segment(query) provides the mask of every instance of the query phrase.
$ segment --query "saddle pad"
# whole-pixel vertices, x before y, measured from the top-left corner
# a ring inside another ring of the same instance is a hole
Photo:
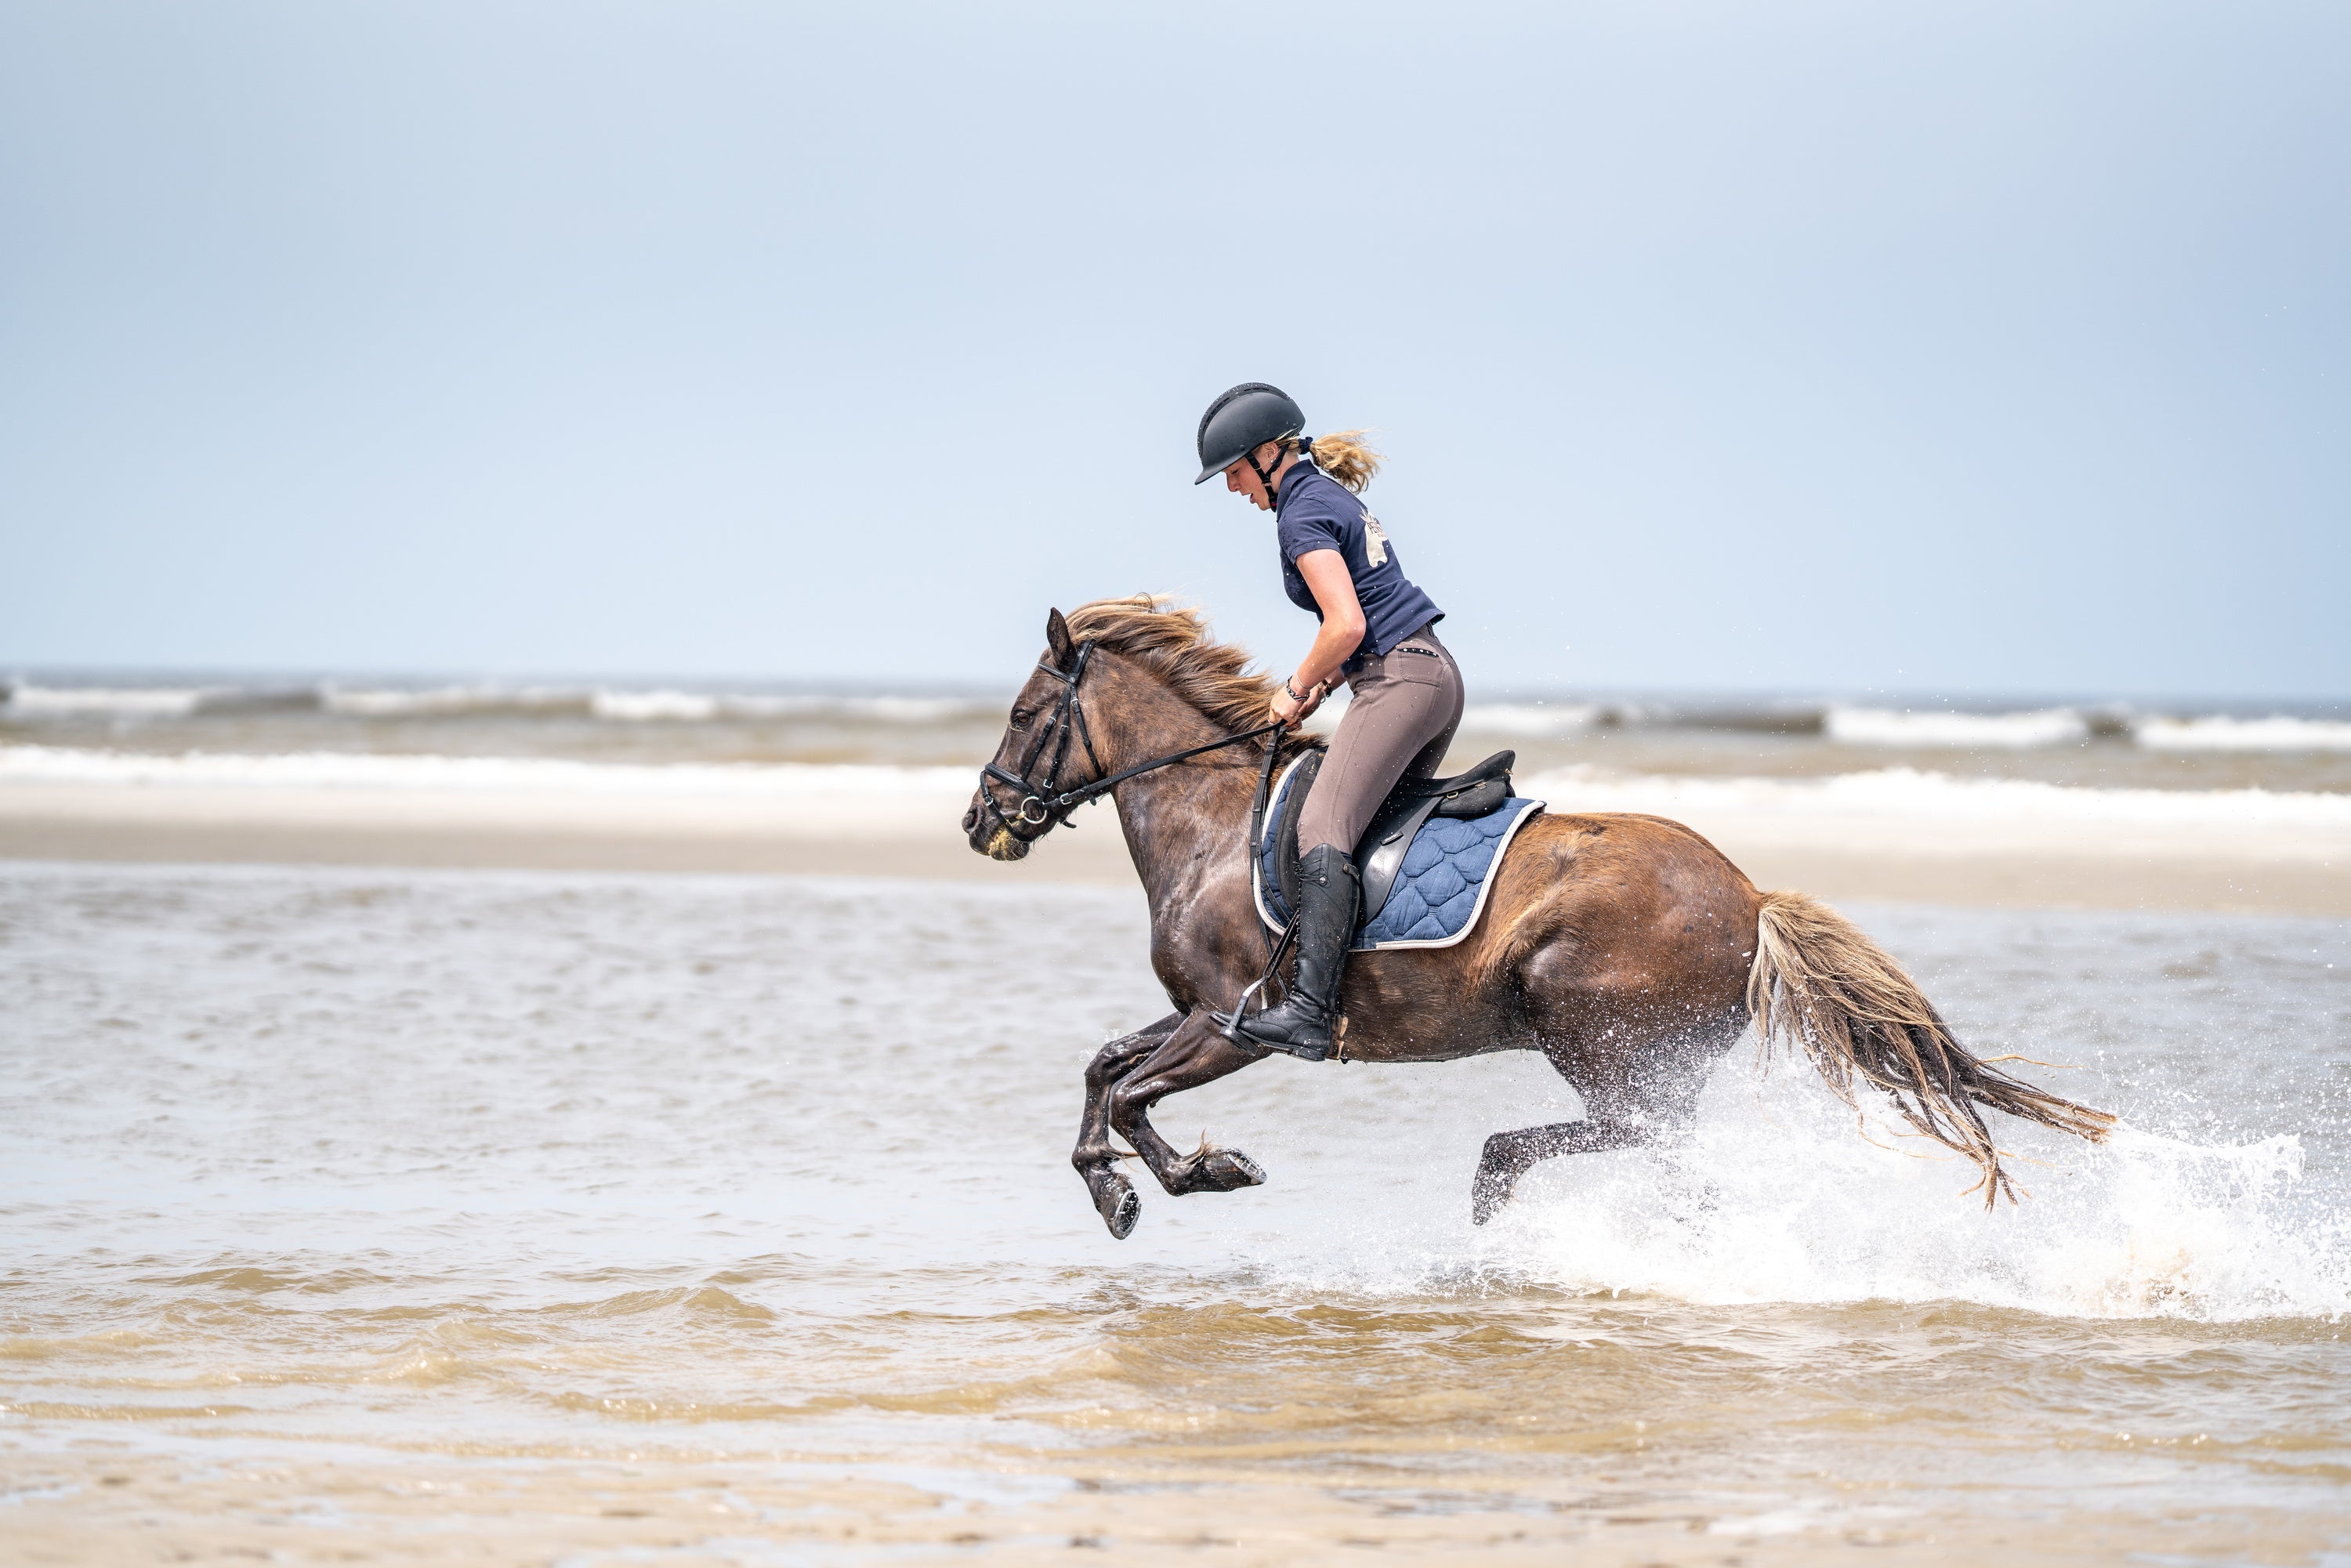
[[[1385,904],[1374,918],[1359,928],[1352,948],[1358,951],[1404,947],[1442,947],[1460,942],[1475,925],[1491,884],[1491,873],[1520,826],[1545,806],[1541,800],[1511,797],[1491,812],[1475,819],[1433,818],[1425,823],[1410,847]],[[1251,874],[1260,917],[1275,931],[1286,929],[1291,914],[1280,891],[1273,834],[1270,833]],[[1297,764],[1282,775],[1268,811],[1268,821],[1276,821]]]

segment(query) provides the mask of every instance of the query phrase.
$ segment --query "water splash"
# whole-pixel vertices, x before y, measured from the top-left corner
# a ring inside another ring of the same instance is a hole
[[[1582,1291],[1652,1292],[1698,1303],[1957,1301],[2051,1314],[2094,1318],[2178,1317],[2213,1322],[2351,1314],[2351,1244],[2341,1208],[2307,1181],[2302,1136],[2286,1132],[2239,1145],[2202,1145],[2126,1127],[2100,1147],[2010,1124],[1994,1128],[2030,1196],[1989,1213],[1963,1194],[1975,1172],[1949,1152],[1873,1113],[1859,1127],[1801,1071],[1785,1065],[1758,1082],[1731,1067],[1719,1074],[1691,1135],[1670,1148],[1541,1166],[1484,1249],[1489,1263]]]

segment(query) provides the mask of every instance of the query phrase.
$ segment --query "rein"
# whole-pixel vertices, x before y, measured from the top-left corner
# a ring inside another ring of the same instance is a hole
[[[1286,728],[1280,720],[1147,761],[1072,789],[1056,791],[1061,773],[1068,759],[1073,732],[1098,772],[1103,768],[1093,743],[1078,690],[1095,644],[1091,640],[1080,644],[1074,665],[1069,672],[1041,661],[1037,667],[1063,683],[1064,689],[1049,724],[1040,731],[1016,773],[992,761],[982,767],[983,779],[999,781],[1023,793],[1012,821],[1028,827],[1067,825],[1069,810],[1102,796],[1128,779],[1209,752],[1261,737]],[[1255,816],[1261,821],[1266,781],[1270,777],[1278,745],[1268,747]],[[1050,745],[1053,751],[1041,785],[1029,777]],[[1252,841],[1258,836],[1253,821]]]
[[[1010,831],[1016,825],[1046,829],[1071,824],[1067,814],[1077,806],[1100,798],[1130,779],[1217,750],[1269,736],[1277,737],[1266,746],[1252,803],[1249,848],[1252,875],[1262,852],[1272,779],[1280,751],[1278,733],[1288,727],[1279,720],[1144,762],[1071,789],[1056,790],[1075,733],[1098,773],[1103,768],[1093,744],[1079,690],[1095,644],[1091,641],[1081,643],[1071,670],[1040,661],[1037,667],[1064,684],[1050,721],[1038,733],[1016,772],[993,761],[984,765],[982,795]],[[1298,935],[1294,918],[1277,941],[1267,932],[1268,956],[1259,978],[1245,990],[1229,1013],[1209,1012],[1210,1022],[1229,1040],[1259,1051],[1270,1049],[1238,1033],[1252,999],[1263,997]],[[992,779],[1023,792],[1017,813],[1008,818],[986,786]],[[1050,747],[1051,753],[1042,785],[1029,777]]]

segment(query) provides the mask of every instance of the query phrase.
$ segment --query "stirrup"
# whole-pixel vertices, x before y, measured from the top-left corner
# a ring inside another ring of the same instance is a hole
[[[1247,1032],[1244,1024],[1251,998],[1261,991],[1272,976],[1270,972],[1247,987],[1229,1012],[1210,1012],[1207,1018],[1219,1033],[1237,1045],[1282,1052],[1305,1061],[1319,1062],[1328,1059],[1330,1052],[1326,1048],[1310,1045],[1295,1045],[1259,1038]],[[1334,1040],[1337,1033],[1334,1021]]]

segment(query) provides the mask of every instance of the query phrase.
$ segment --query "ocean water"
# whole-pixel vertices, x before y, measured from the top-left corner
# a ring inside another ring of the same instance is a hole
[[[1492,1561],[1949,1560],[2351,1562],[2351,925],[2338,921],[1851,906],[1914,970],[1977,1050],[2064,1065],[2022,1068],[2127,1123],[2106,1148],[2006,1127],[2029,1199],[1989,1215],[1960,1195],[1970,1174],[1874,1117],[1860,1127],[1804,1070],[1732,1053],[1687,1140],[1544,1166],[1491,1227],[1468,1224],[1468,1181],[1487,1133],[1573,1115],[1573,1094],[1531,1056],[1402,1069],[1273,1061],[1161,1107],[1162,1130],[1247,1149],[1270,1174],[1264,1188],[1171,1200],[1148,1183],[1135,1237],[1111,1241],[1067,1165],[1085,1058],[1106,1037],[1161,1013],[1134,894],[810,879],[14,864],[0,874],[0,1533],[17,1555],[102,1560],[131,1527],[158,1551],[565,1562],[1019,1560],[1097,1548],[1191,1561],[1297,1562],[1474,1551]]]
[[[1009,691],[900,694],[619,682],[554,684],[50,675],[0,677],[0,746],[154,755],[390,755],[561,759],[632,765],[730,763],[975,767],[994,751],[1004,721]],[[2351,707],[2340,703],[1956,702],[1927,697],[1853,701],[1816,696],[1500,698],[1474,690],[1458,749],[1476,754],[1512,746],[1527,772],[1573,768],[1604,775],[1815,777],[1891,768],[2112,789],[2351,792]],[[1343,698],[1321,716],[1326,727],[1343,708]]]

